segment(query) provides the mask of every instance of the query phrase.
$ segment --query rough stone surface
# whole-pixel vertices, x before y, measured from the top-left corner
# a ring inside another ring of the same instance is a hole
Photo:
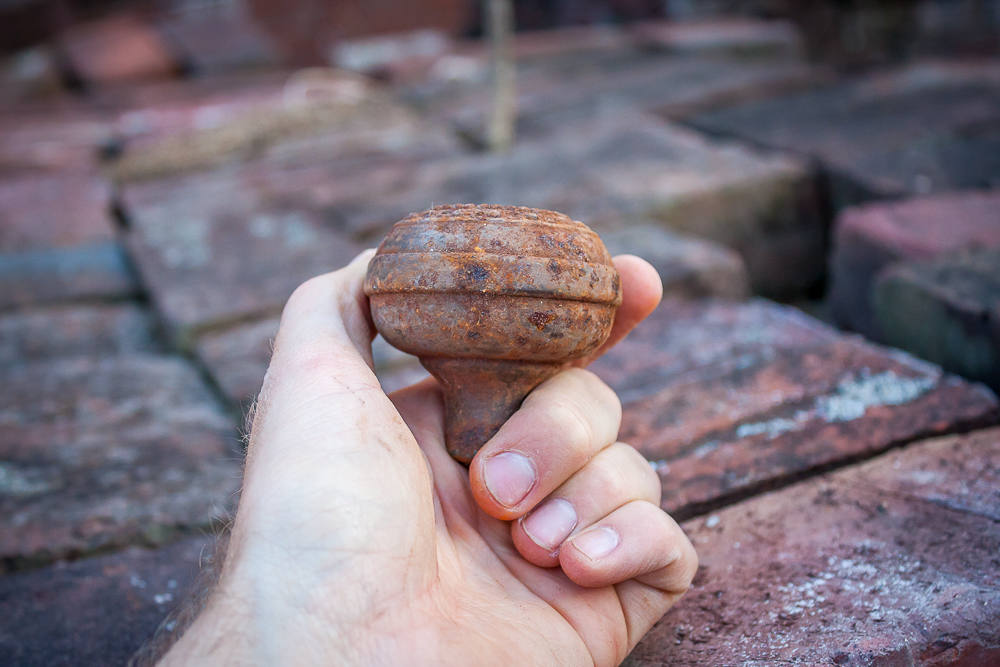
[[[996,577],[1000,547],[1000,428],[918,443],[872,461],[754,499],[684,524],[699,553],[701,566],[692,591],[647,635],[625,663],[632,666],[708,664],[988,665],[1000,662],[1000,583]]]
[[[885,341],[969,378],[984,382],[1000,392],[1000,243],[996,248],[945,256],[922,262],[905,262],[891,266],[881,273],[875,286],[873,298],[879,330]]]
[[[640,256],[651,263],[660,275],[664,290],[664,296],[672,296],[693,298],[713,296],[740,299],[749,295],[749,280],[744,262],[736,252],[717,244],[677,234],[658,226],[639,224],[604,232],[601,236],[610,253],[614,255],[626,253]]]
[[[0,564],[14,567],[131,544],[161,544],[176,534],[204,528],[227,513],[239,484],[240,466],[234,453],[232,423],[221,411],[194,369],[179,359],[155,356],[127,356],[118,358],[61,360],[20,365],[4,370],[0,398]]]
[[[649,221],[724,244],[740,252],[746,262],[755,290],[770,294],[795,294],[816,281],[823,273],[824,233],[808,169],[797,160],[753,151],[732,143],[710,141],[692,132],[642,115],[620,114],[568,127],[546,140],[523,145],[505,155],[481,155],[430,164],[386,179],[386,192],[364,196],[341,206],[347,228],[371,239],[384,233],[393,221],[436,202],[500,202],[561,211],[603,233],[610,228]]]
[[[52,248],[0,254],[0,308],[49,302],[57,302],[81,299],[119,299],[134,295],[137,287],[130,265],[120,245],[113,241],[60,248]]]
[[[981,248],[1000,247],[1000,191],[968,191],[893,202],[877,203],[846,210],[838,218],[835,224],[831,272],[832,282],[829,298],[832,313],[839,323],[875,339],[881,338],[872,307],[873,286],[884,268],[897,261],[930,259],[944,253]]]
[[[50,98],[62,92],[61,79],[55,59],[51,49],[41,46],[37,46],[0,58],[0,98],[9,103],[16,103],[43,98]]]
[[[155,551],[133,548],[114,554],[67,563],[63,562],[38,570],[12,574],[0,578],[0,614],[4,619],[0,632],[0,663],[8,665],[37,665],[124,664],[153,634],[171,611],[181,606],[191,593],[199,572],[213,556],[214,539],[196,536]]]
[[[127,188],[123,205],[132,227],[127,242],[141,275],[164,318],[183,344],[193,330],[276,313],[297,285],[311,277],[345,265],[362,249],[358,245],[332,228],[333,215],[324,202],[324,182],[322,169],[315,182],[303,181],[291,173],[261,172],[255,177],[237,181],[224,176],[193,177],[182,181],[157,181]]]
[[[62,171],[46,173],[25,171],[0,177],[0,252],[63,246],[112,240],[114,235],[110,211],[110,189],[107,183],[97,175],[84,171]]]
[[[145,78],[164,77],[174,74],[178,68],[168,46],[151,25],[138,18],[124,15],[118,15],[70,28],[59,40],[58,46],[75,75],[89,84],[110,84]]]
[[[159,350],[153,319],[150,313],[132,304],[101,305],[89,304],[37,308],[0,315],[0,365],[44,360],[56,357],[80,356],[97,357]]]
[[[831,174],[833,203],[836,209],[874,195],[924,194],[966,187],[981,187],[1000,184],[1000,65],[995,60],[978,63],[923,63],[804,93],[782,96],[698,115],[691,120],[695,126],[714,132],[739,136],[766,145],[818,158]]]
[[[664,483],[664,508],[684,518],[831,465],[878,453],[898,443],[1000,420],[997,399],[987,390],[942,373],[940,369],[895,351],[878,348],[855,338],[844,337],[784,307],[756,300],[745,305],[718,303],[688,305],[667,301],[637,331],[634,341],[626,341],[593,366],[619,393],[625,406],[620,438],[638,448],[655,466]]]

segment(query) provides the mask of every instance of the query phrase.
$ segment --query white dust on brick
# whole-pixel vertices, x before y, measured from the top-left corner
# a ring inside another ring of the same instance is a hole
[[[939,374],[921,377],[903,377],[891,370],[873,374],[865,368],[857,375],[842,380],[833,392],[816,398],[811,409],[797,411],[792,418],[783,417],[764,421],[741,424],[735,434],[739,438],[767,435],[770,440],[784,433],[795,430],[813,419],[820,419],[828,423],[847,422],[861,417],[872,407],[901,405],[915,400],[936,385],[939,379]]]

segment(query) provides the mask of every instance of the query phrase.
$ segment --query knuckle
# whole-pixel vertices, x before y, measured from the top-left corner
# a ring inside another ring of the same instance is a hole
[[[559,400],[551,404],[548,409],[549,417],[552,421],[555,431],[562,434],[566,442],[575,448],[583,450],[591,448],[594,438],[593,427],[589,420],[575,403],[563,400]]]
[[[609,449],[609,453],[614,460],[609,462],[607,467],[612,469],[617,479],[622,491],[635,500],[644,500],[658,506],[661,498],[661,481],[659,476],[641,453],[633,447],[624,442],[617,442]]]

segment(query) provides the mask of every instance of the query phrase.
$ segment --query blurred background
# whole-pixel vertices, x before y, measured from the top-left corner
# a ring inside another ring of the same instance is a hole
[[[74,652],[100,662],[122,659],[148,638],[192,576],[208,534],[225,519],[239,484],[241,418],[260,386],[282,304],[298,283],[344,264],[406,214],[441,202],[517,204],[560,210],[594,227],[612,251],[640,253],[660,271],[670,303],[710,303],[722,314],[783,307],[818,318],[829,331],[899,348],[967,379],[1000,389],[1000,2],[993,0],[574,0],[338,0],[167,0],[143,2],[88,0],[0,0],[0,573],[0,603],[33,630],[0,636],[0,654],[16,660]],[[417,362],[375,339],[377,372],[388,392],[425,375]],[[56,630],[52,603],[87,630]],[[751,326],[740,344],[778,345]],[[119,620],[112,636],[102,622],[109,615]],[[736,334],[692,319],[722,337]]]

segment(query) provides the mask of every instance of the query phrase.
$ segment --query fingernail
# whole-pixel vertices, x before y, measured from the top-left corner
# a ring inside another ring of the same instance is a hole
[[[577,515],[573,506],[570,502],[560,498],[552,498],[534,510],[523,520],[522,525],[526,534],[539,546],[549,551],[554,551],[566,538],[577,524]]]
[[[485,485],[492,496],[497,502],[505,507],[514,507],[524,499],[535,484],[536,476],[534,467],[530,460],[520,453],[507,451],[501,453],[490,458],[485,462],[483,472]]]
[[[620,544],[620,537],[614,529],[606,526],[602,526],[582,533],[572,539],[572,544],[591,560],[599,559],[611,553]]]

